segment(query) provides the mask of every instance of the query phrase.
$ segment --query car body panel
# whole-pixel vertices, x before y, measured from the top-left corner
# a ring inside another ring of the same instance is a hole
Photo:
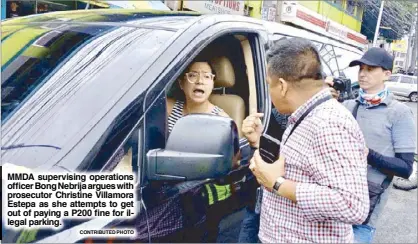
[[[385,82],[389,90],[395,95],[404,97],[409,98],[412,94],[416,94],[418,89],[417,84],[417,77],[405,75],[397,74],[395,74],[391,76],[389,80]]]

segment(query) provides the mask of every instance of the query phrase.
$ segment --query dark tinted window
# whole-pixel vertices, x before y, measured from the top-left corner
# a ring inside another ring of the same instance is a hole
[[[8,26],[9,34],[2,39],[2,81],[1,108],[2,122],[21,105],[36,92],[36,90],[45,85],[46,81],[60,70],[60,66],[66,63],[81,47],[85,47],[94,40],[101,39],[95,44],[98,49],[89,51],[93,52],[99,49],[104,49],[96,53],[96,58],[114,43],[118,43],[119,47],[123,50],[123,45],[129,46],[133,43],[140,43],[144,45],[136,45],[138,49],[147,48],[138,55],[138,59],[144,62],[159,48],[161,44],[168,40],[174,32],[158,30],[105,26],[72,26],[64,24],[62,25],[49,26],[47,25],[39,26]],[[62,79],[68,81],[72,77],[66,77],[64,73]],[[134,33],[128,37],[127,33]],[[85,53],[89,48],[83,49]],[[16,30],[9,30],[13,27]],[[126,42],[122,41],[126,38]],[[70,73],[74,73],[72,69]],[[153,45],[155,49],[151,48]]]

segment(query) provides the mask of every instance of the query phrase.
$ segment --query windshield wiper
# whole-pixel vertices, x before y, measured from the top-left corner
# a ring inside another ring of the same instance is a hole
[[[22,144],[11,145],[9,146],[1,147],[1,150],[8,150],[21,148],[30,147],[44,147],[53,148],[59,150],[62,148],[51,145],[33,144],[35,145],[26,145],[22,143]]]

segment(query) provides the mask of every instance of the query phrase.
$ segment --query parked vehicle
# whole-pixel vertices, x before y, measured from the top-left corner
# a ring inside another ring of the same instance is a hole
[[[417,89],[418,91],[417,82],[417,77],[407,75],[397,74],[393,74],[386,83],[387,86],[390,91],[395,95],[408,98],[412,102],[417,102],[418,100]]]
[[[241,185],[237,189],[245,189],[248,170],[246,165],[233,170],[231,164],[236,138],[242,136],[240,130],[243,120],[253,108],[264,113],[265,133],[274,136],[274,121],[270,115],[272,104],[267,92],[265,56],[271,41],[281,38],[302,37],[315,42],[321,53],[327,75],[340,75],[346,64],[340,62],[334,51],[361,55],[361,51],[342,42],[289,26],[241,16],[223,15],[198,15],[188,12],[143,12],[136,10],[88,10],[69,12],[57,12],[19,18],[2,22],[2,100],[1,107],[2,129],[2,161],[32,169],[61,170],[68,172],[111,172],[122,170],[135,173],[139,179],[137,184],[139,213],[133,221],[103,221],[98,219],[67,221],[61,231],[27,230],[16,232],[7,229],[3,236],[3,242],[29,242],[52,243],[91,242],[101,240],[83,239],[76,234],[81,229],[95,229],[134,225],[138,232],[137,239],[123,241],[148,242],[170,241],[171,236],[183,236],[182,241],[189,241],[188,234],[199,231],[204,222],[204,212],[200,212],[199,189],[207,180],[228,182]],[[171,134],[167,136],[166,98],[174,95],[177,88],[177,78],[195,57],[205,54],[215,63],[217,78],[211,101],[229,114],[232,119],[201,115],[189,115],[178,121]],[[149,222],[150,214],[171,201],[176,201],[178,196],[181,210],[169,216],[179,221],[175,228],[163,225],[164,220]],[[238,190],[233,192],[237,205],[231,207],[231,213],[244,207],[243,193]],[[181,197],[188,194],[189,205],[185,208]],[[125,154],[115,165],[114,162],[122,148]],[[156,186],[165,185],[164,191],[158,192]],[[168,185],[176,180],[182,183]],[[194,218],[188,218],[191,210]]]

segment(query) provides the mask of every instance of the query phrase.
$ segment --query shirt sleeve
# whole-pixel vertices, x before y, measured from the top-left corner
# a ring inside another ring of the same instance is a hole
[[[367,156],[365,150],[366,146],[359,127],[354,122],[328,121],[318,129],[311,150],[310,165],[314,182],[310,183],[297,183],[296,190],[296,197],[297,203],[307,220],[320,222],[327,221],[337,221],[352,224],[360,224],[364,222],[367,217],[369,210],[369,199],[367,181]]]
[[[393,175],[407,179],[411,174],[413,169],[414,153],[395,153],[395,157],[390,157],[384,156],[373,150],[369,148],[368,163],[378,169],[383,173],[389,176],[393,176]]]
[[[414,116],[412,111],[409,107],[407,110],[397,117],[397,119],[394,123],[392,129],[392,141],[393,139],[395,153],[412,153],[416,152],[416,139],[417,129],[414,120]]]

